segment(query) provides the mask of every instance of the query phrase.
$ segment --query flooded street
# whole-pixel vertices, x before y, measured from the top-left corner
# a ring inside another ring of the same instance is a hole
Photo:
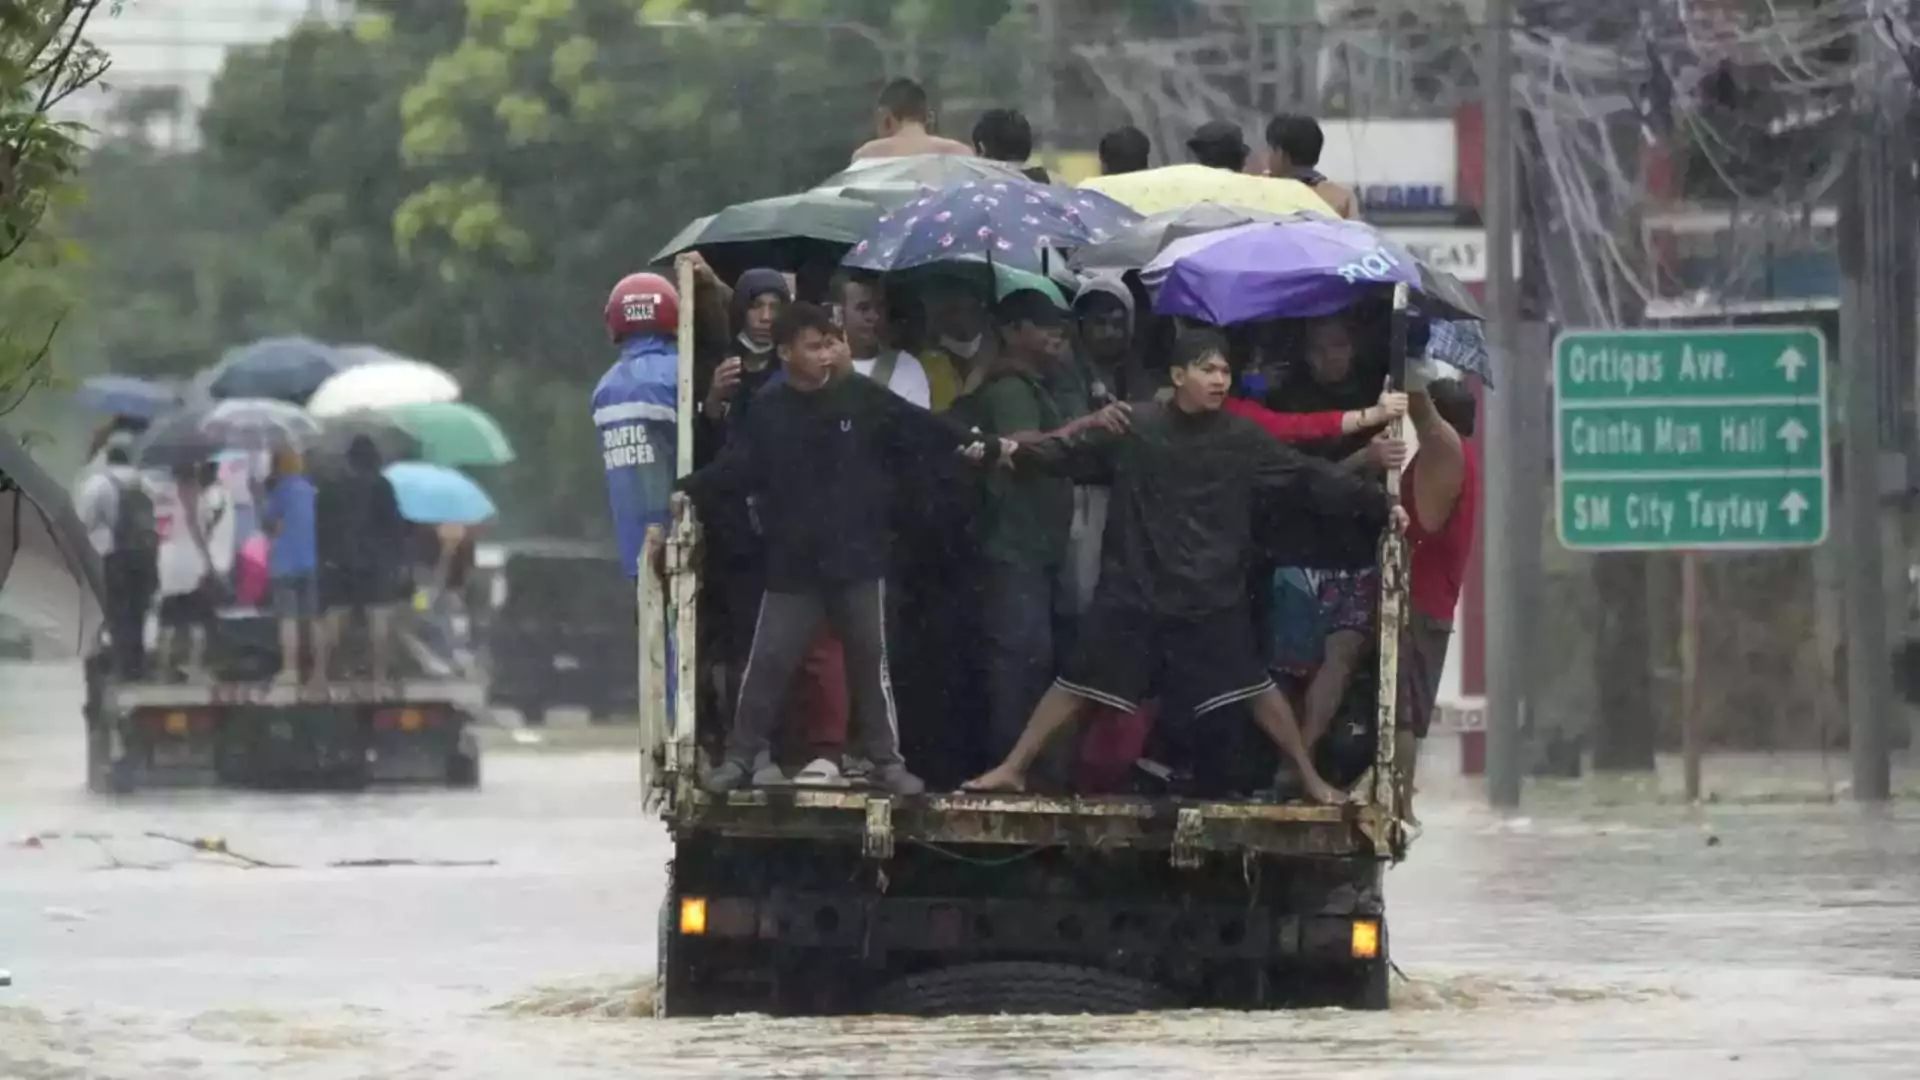
[[[1910,801],[1881,816],[1850,806],[1611,807],[1534,797],[1529,817],[1502,823],[1434,767],[1424,840],[1390,880],[1395,956],[1406,974],[1390,1014],[1174,1015],[1115,1020],[1048,1019],[657,1022],[649,1018],[656,913],[667,850],[660,827],[639,814],[633,755],[613,749],[494,748],[481,791],[322,796],[195,793],[108,799],[84,791],[77,671],[63,667],[0,667],[0,965],[15,981],[0,993],[0,1076],[10,1080],[272,1076],[299,1078],[831,1076],[926,1077],[1086,1076],[1607,1077],[1912,1077],[1920,1052],[1920,817]],[[223,838],[233,851],[288,867],[246,869],[144,833]],[[328,868],[336,860],[489,861],[489,866]],[[18,839],[59,832],[36,848]]]

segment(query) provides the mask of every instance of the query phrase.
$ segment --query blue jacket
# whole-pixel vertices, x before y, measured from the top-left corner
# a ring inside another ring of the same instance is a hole
[[[600,435],[610,508],[624,563],[629,576],[636,576],[648,526],[670,523],[670,498],[676,474],[677,430],[676,422],[678,353],[673,337],[665,335],[645,335],[624,341],[618,359],[601,379],[592,397],[593,419]]]

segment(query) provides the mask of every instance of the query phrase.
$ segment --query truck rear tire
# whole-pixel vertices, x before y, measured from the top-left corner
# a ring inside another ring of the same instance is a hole
[[[1104,1015],[1129,1014],[1177,1006],[1170,993],[1151,982],[1095,968],[1037,962],[994,962],[960,965],[903,978],[882,988],[874,997],[874,1011],[883,1014],[931,1017],[965,1015]]]

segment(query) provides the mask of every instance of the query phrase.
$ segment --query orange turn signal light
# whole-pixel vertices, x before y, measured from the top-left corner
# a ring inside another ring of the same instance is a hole
[[[1380,924],[1374,920],[1355,920],[1351,927],[1350,946],[1351,956],[1355,959],[1370,960],[1378,957],[1380,950]]]
[[[682,899],[680,907],[679,924],[681,934],[689,936],[698,936],[706,934],[707,926],[708,905],[705,898],[690,897]]]

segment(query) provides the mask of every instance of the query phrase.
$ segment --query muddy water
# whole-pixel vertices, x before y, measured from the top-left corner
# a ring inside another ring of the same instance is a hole
[[[1391,877],[1396,957],[1406,973],[1391,1014],[1169,1015],[1117,1020],[1048,1019],[657,1022],[647,1018],[664,837],[637,812],[633,756],[616,748],[505,747],[491,754],[482,791],[290,797],[221,793],[95,798],[83,790],[77,678],[65,667],[0,668],[0,889],[0,965],[15,981],[0,993],[0,1078],[235,1078],[820,1077],[1192,1076],[1547,1077],[1914,1077],[1920,1058],[1920,815],[1909,805],[1871,817],[1850,806],[1634,807],[1553,796],[1535,798],[1528,819],[1497,820],[1436,775],[1417,856]],[[285,868],[245,869],[145,833],[224,838],[232,850]],[[367,859],[492,861],[482,866],[328,868],[328,862]],[[40,832],[61,834],[30,847],[15,841]]]

